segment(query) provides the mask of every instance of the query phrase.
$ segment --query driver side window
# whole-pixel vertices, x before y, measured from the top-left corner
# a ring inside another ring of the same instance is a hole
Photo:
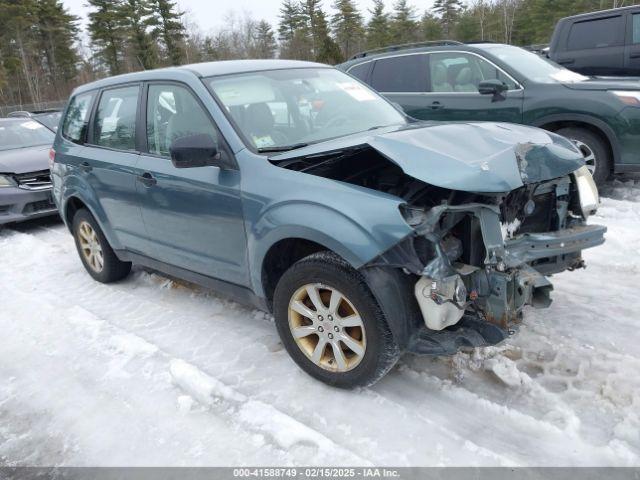
[[[174,139],[204,134],[209,135],[217,142],[217,132],[211,121],[201,105],[196,100],[193,95],[187,88],[178,85],[166,84],[168,85],[150,84],[148,90],[146,127],[148,151],[152,154],[166,157],[170,156],[170,149]]]
[[[475,55],[460,52],[430,53],[429,66],[432,92],[478,93],[480,81],[497,79],[507,84],[510,91],[517,88],[516,83],[496,67],[487,61]]]

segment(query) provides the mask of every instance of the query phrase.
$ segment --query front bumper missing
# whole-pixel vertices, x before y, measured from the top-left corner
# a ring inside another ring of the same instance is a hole
[[[606,227],[597,225],[586,225],[575,219],[570,227],[551,232],[527,233],[505,240],[502,233],[499,210],[493,206],[478,204],[470,204],[451,207],[443,206],[434,208],[432,217],[415,230],[436,244],[436,257],[426,265],[420,274],[422,283],[433,284],[429,294],[426,289],[416,289],[416,297],[421,308],[429,332],[440,331],[451,326],[452,304],[468,312],[475,310],[477,317],[505,330],[521,319],[524,306],[529,305],[538,308],[547,308],[551,302],[550,293],[553,288],[546,275],[583,266],[581,250],[603,244]],[[442,246],[441,241],[453,226],[457,224],[464,215],[472,215],[478,220],[486,253],[483,267],[454,263]],[[448,288],[442,288],[456,276],[463,282],[469,296],[467,303],[446,293]]]
[[[554,232],[536,233],[527,233],[505,242],[504,260],[506,267],[516,267],[522,264],[552,257],[557,257],[578,252],[582,250],[604,244],[604,234],[608,228],[600,225],[580,225]]]

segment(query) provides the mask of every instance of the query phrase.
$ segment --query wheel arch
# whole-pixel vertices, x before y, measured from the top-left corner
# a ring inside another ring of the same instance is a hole
[[[282,255],[291,262],[304,253],[310,254],[320,250],[330,251],[339,256],[355,269],[359,269],[369,261],[403,240],[412,231],[408,225],[399,223],[395,228],[388,228],[389,217],[382,214],[377,219],[353,218],[331,207],[308,201],[289,201],[267,208],[247,232],[249,264],[251,265],[251,281],[254,292],[259,296],[268,299],[274,280],[263,272],[274,264],[278,254]],[[394,201],[391,206],[397,218],[392,219],[402,222],[402,218]]]
[[[105,214],[98,203],[89,201],[85,195],[83,195],[81,190],[77,189],[68,188],[65,192],[61,207],[61,216],[68,229],[72,233],[73,218],[76,212],[80,209],[85,209],[89,211],[96,221],[112,248],[116,249],[119,248],[119,243],[116,242],[116,238],[112,231],[108,226],[108,222]]]

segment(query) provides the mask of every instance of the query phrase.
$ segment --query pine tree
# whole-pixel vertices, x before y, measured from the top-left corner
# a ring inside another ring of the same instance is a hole
[[[184,60],[185,54],[184,41],[186,36],[184,27],[181,21],[183,13],[177,10],[176,2],[171,0],[151,0],[151,8],[157,14],[158,24],[153,30],[152,34],[155,38],[159,38],[163,44],[165,55],[171,65],[180,65]]]
[[[303,0],[301,3],[300,13],[303,24],[303,35],[307,37],[310,44],[310,59],[317,60],[320,55],[320,51],[329,36],[329,30],[325,14],[322,9],[321,0]]]
[[[370,10],[371,17],[366,28],[366,36],[367,48],[379,48],[385,46],[390,42],[389,23],[389,19],[388,14],[385,13],[385,6],[382,0],[374,0],[374,6],[372,10]]]
[[[281,43],[280,57],[285,58],[296,58],[300,59],[309,57],[309,46],[306,31],[302,31],[305,27],[300,5],[293,0],[284,0],[280,12],[279,19],[278,36]]]
[[[408,5],[407,0],[397,0],[394,6],[394,10],[390,24],[390,30],[393,43],[398,44],[413,42],[417,41],[419,37],[418,28],[418,23],[415,18],[416,18],[415,10],[412,6]]]
[[[297,3],[292,0],[284,0],[283,4],[280,10],[279,20],[279,26],[278,30],[279,40],[283,42],[291,42],[293,39],[297,30],[302,26],[300,7]]]
[[[160,22],[157,15],[151,7],[148,0],[124,0],[120,7],[120,17],[124,26],[131,62],[130,67],[135,70],[140,68],[145,69],[151,69],[156,67],[158,63],[157,51],[148,30],[158,28]]]
[[[336,0],[332,6],[337,12],[332,18],[332,29],[336,40],[341,50],[344,57],[348,58],[361,49],[365,32],[362,15],[358,10],[353,0]]]
[[[88,6],[93,7],[95,10],[89,12],[88,17],[89,21],[88,28],[89,33],[99,64],[106,66],[109,74],[114,75],[124,72],[124,58],[125,30],[122,15],[122,0],[88,0]]]
[[[256,26],[255,31],[254,44],[255,42],[254,49],[255,51],[253,56],[259,58],[273,58],[277,49],[277,45],[274,33],[270,24],[266,20],[261,20]]]
[[[42,66],[46,70],[49,82],[54,88],[56,97],[61,98],[69,93],[69,84],[75,78],[77,71],[78,55],[74,47],[78,34],[77,17],[68,13],[60,0],[39,0],[35,5],[35,19],[34,32],[36,36],[37,48],[45,61]]]
[[[462,8],[461,0],[435,0],[432,10],[439,16],[440,21],[445,38],[449,38],[453,31],[461,10]]]
[[[421,20],[422,38],[427,41],[432,41],[442,39],[443,35],[442,31],[442,27],[438,19],[426,10]]]

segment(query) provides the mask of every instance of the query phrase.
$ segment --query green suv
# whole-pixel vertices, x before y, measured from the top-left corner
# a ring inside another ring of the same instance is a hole
[[[407,45],[361,53],[338,67],[372,86],[393,102],[400,105],[408,115],[421,120],[444,121],[502,121],[537,126],[562,135],[572,140],[584,155],[587,166],[599,184],[613,173],[640,171],[640,82],[636,79],[586,77],[568,70],[540,56],[517,47],[491,43],[466,44],[447,42]]]

